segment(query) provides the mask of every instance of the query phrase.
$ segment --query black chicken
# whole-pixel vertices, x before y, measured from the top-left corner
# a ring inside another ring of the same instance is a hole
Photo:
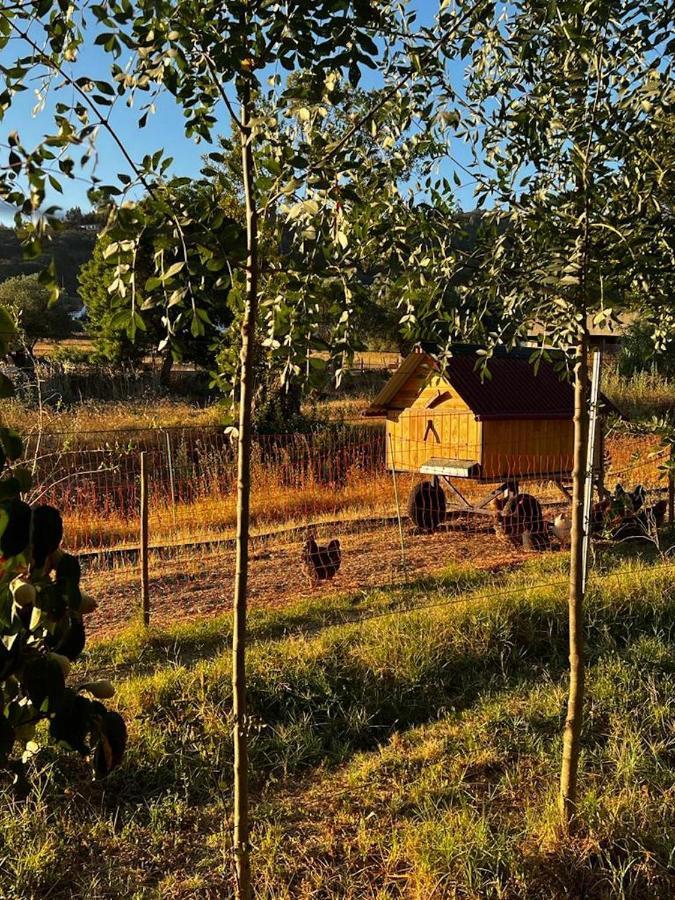
[[[548,533],[544,520],[541,506],[534,496],[526,493],[510,494],[507,498],[501,497],[495,498],[492,505],[495,512],[495,526],[497,531],[502,533],[515,545],[538,550],[547,549],[550,543]]]
[[[667,507],[667,500],[661,500],[651,507],[643,507],[634,515],[625,518],[612,533],[611,538],[618,541],[630,538],[644,538],[648,539],[654,537],[655,531],[663,525]]]
[[[631,501],[633,509],[636,512],[644,507],[647,496],[645,488],[640,484],[638,484],[633,491],[627,493]]]
[[[316,584],[321,581],[331,580],[340,569],[341,561],[341,545],[339,539],[331,540],[327,546],[319,546],[316,541],[314,530],[309,530],[303,549],[302,556],[303,566],[312,584]]]
[[[637,514],[644,515],[647,511],[644,506],[647,496],[644,487],[639,484],[631,491],[627,491],[618,482],[612,494],[605,497],[593,505],[592,516],[592,528],[594,533],[606,532],[611,528],[620,528],[624,522],[634,521]]]

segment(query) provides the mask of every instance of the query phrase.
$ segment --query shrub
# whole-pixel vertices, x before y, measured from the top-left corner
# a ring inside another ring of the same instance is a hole
[[[0,425],[0,766],[22,776],[22,760],[15,759],[18,746],[32,754],[37,723],[47,719],[52,740],[91,758],[96,777],[106,776],[121,760],[127,739],[124,720],[99,702],[115,693],[108,681],[94,681],[74,687],[67,685],[71,663],[79,657],[85,646],[84,616],[95,608],[95,601],[80,590],[80,562],[62,550],[63,524],[59,511],[49,506],[31,507],[20,498],[31,486],[31,471],[17,464],[23,453],[22,440],[16,432]],[[0,306],[0,355],[5,355],[13,335],[12,319]],[[0,398],[13,396],[13,386],[6,376],[0,377]]]

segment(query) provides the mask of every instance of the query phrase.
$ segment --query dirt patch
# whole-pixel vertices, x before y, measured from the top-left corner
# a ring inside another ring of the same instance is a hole
[[[505,543],[490,532],[472,533],[444,529],[432,535],[413,534],[407,527],[404,531],[404,566],[402,559],[398,528],[392,526],[340,535],[343,553],[341,569],[333,581],[313,587],[301,567],[302,541],[254,549],[250,569],[250,608],[276,608],[304,599],[391,586],[441,572],[453,563],[493,570],[520,565],[531,554]],[[234,568],[234,549],[216,549],[195,555],[182,553],[150,563],[152,622],[158,625],[221,614],[231,608]],[[84,587],[98,598],[100,605],[88,622],[91,636],[108,636],[136,619],[140,600],[139,571],[136,565],[105,571],[85,570]],[[319,534],[319,542],[331,537],[330,533]]]

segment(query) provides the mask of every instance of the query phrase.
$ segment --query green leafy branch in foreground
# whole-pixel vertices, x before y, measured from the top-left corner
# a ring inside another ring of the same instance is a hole
[[[81,592],[79,560],[60,549],[64,527],[59,511],[46,505],[31,508],[20,496],[31,488],[31,471],[16,464],[23,454],[23,443],[17,432],[0,426],[0,590],[0,767],[14,772],[16,780],[23,780],[23,764],[39,749],[34,740],[38,723],[48,719],[50,736],[60,744],[92,758],[95,775],[102,778],[120,763],[126,746],[126,726],[120,714],[108,710],[100,701],[115,694],[110,681],[93,681],[73,687],[66,685],[71,663],[79,657],[86,643],[83,616],[97,608],[94,599]],[[11,316],[0,306],[0,357],[5,355],[14,333]],[[13,382],[4,375],[0,379],[0,398],[13,396]],[[24,748],[20,761],[15,756],[16,746]]]

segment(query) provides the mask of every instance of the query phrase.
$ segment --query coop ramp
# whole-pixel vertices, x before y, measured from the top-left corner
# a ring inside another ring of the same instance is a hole
[[[476,478],[480,475],[481,468],[479,463],[473,460],[450,458],[431,458],[420,467],[420,472],[424,474],[451,477]]]

